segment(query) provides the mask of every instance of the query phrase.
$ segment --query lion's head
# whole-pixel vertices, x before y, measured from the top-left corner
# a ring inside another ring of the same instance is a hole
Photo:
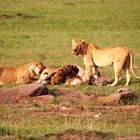
[[[38,83],[45,83],[46,80],[51,79],[51,77],[54,73],[55,75],[55,72],[58,70],[54,68],[51,69],[47,68],[45,68],[40,75],[40,77],[37,82]]]
[[[29,70],[35,74],[36,75],[40,75],[45,68],[46,68],[44,64],[42,62],[38,61],[34,60],[36,61],[31,62],[29,66]]]
[[[76,76],[78,74],[79,70],[78,66],[74,64],[66,64],[68,65],[64,65],[62,68],[62,72],[66,74],[68,76],[72,75],[70,76]]]
[[[72,52],[75,56],[80,55],[85,55],[87,53],[88,43],[84,40],[77,40],[79,41],[72,40]]]
[[[40,75],[40,77],[38,81],[36,82],[40,83],[45,80],[46,80],[49,75],[48,70],[49,69],[44,69]]]

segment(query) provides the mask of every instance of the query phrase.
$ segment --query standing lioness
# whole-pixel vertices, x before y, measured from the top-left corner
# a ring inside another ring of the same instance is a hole
[[[113,65],[114,69],[115,80],[114,81],[111,85],[111,86],[115,86],[121,78],[121,74],[123,69],[126,73],[126,81],[127,79],[126,86],[130,83],[129,65],[131,68],[132,72],[136,78],[140,79],[140,77],[136,76],[133,69],[133,54],[131,50],[126,47],[121,47],[119,46],[107,48],[100,48],[92,44],[88,44],[87,42],[83,40],[78,41],[72,40],[72,53],[77,56],[78,55],[82,55],[84,60],[84,63],[86,67],[86,79],[89,80],[92,72],[96,75],[98,74],[98,66],[102,66]]]

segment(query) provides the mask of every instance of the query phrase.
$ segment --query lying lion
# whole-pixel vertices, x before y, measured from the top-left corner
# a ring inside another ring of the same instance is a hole
[[[20,66],[10,67],[0,67],[0,84],[15,83],[31,83],[34,79],[35,76],[39,76],[43,69],[45,69],[45,65],[38,61],[34,61],[29,63],[18,65]]]
[[[111,85],[111,86],[115,86],[121,79],[121,74],[123,70],[125,71],[126,75],[126,87],[130,82],[130,78],[129,67],[131,67],[131,70],[133,74],[136,78],[140,79],[134,72],[133,67],[133,54],[131,50],[126,47],[116,46],[117,47],[104,48],[100,48],[95,45],[87,43],[86,41],[82,40],[77,41],[73,40],[72,41],[72,53],[76,56],[78,55],[82,55],[86,69],[86,79],[89,80],[92,72],[98,77],[98,66],[102,66],[113,65],[114,69],[115,80],[114,81]]]

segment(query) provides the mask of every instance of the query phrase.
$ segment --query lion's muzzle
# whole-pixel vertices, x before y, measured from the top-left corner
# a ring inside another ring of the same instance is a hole
[[[80,54],[78,52],[72,51],[72,53],[74,56],[78,56]]]

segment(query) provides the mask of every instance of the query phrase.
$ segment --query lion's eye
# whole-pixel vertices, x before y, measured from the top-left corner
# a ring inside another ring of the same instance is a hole
[[[40,65],[36,64],[37,67],[40,67],[38,66]]]

